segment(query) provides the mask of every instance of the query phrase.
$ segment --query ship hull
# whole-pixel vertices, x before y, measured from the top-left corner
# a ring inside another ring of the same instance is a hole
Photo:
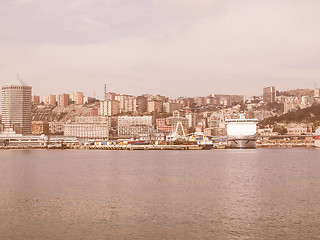
[[[256,148],[256,139],[252,138],[253,139],[229,139],[229,146],[230,148],[239,149],[252,149]]]
[[[320,148],[320,128],[318,128],[315,133],[315,147]]]
[[[201,146],[203,150],[209,150],[213,149],[213,144],[206,144],[202,145],[198,145]]]

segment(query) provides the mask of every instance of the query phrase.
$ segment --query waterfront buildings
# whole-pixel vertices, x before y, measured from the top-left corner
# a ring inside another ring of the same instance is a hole
[[[161,131],[156,130],[152,130],[152,131],[145,133],[147,132],[142,132],[138,134],[140,142],[141,141],[149,141],[158,143],[160,142],[164,142],[166,139],[166,133]]]
[[[76,117],[76,118],[75,122],[70,123],[66,123],[64,129],[64,134],[65,136],[69,136],[88,139],[108,139],[109,137],[109,122],[107,117],[97,116],[91,116],[87,117]]]
[[[152,132],[153,128],[152,126],[144,125],[133,125],[129,126],[118,126],[118,138],[123,139],[129,138],[133,138],[137,139],[139,138],[139,134],[143,133],[145,134],[149,134]]]
[[[48,135],[49,133],[49,125],[47,121],[32,121],[32,135],[39,135],[43,134]]]
[[[153,125],[152,116],[139,116],[135,117],[131,116],[119,116],[118,119],[118,137],[121,138],[138,138],[140,132],[141,133],[149,133],[153,130]]]
[[[170,125],[170,126],[166,124],[166,118],[159,118],[157,119],[156,120],[156,127],[158,131],[166,132],[168,133],[172,133],[174,131],[175,127]]]
[[[282,126],[287,130],[287,135],[308,135],[312,134],[312,125],[314,124],[302,123],[290,123]]]
[[[31,134],[31,107],[32,103],[31,90],[31,86],[27,85],[17,77],[4,86],[2,88],[2,122],[4,126],[4,129],[12,129],[15,133],[24,135]]]
[[[52,135],[63,135],[65,126],[65,123],[63,122],[50,122],[48,123],[49,127],[49,134]]]

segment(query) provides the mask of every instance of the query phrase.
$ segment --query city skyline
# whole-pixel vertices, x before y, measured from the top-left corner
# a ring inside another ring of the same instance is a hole
[[[88,0],[61,2],[57,1],[18,0],[3,2],[0,12],[0,43],[1,86],[13,79],[18,72],[22,79],[33,87],[33,94],[42,96],[57,93],[82,91],[89,96],[103,97],[103,87],[106,82],[110,91],[136,95],[145,93],[166,95],[173,98],[181,96],[202,96],[214,93],[242,94],[248,97],[262,94],[262,88],[266,86],[275,86],[280,90],[300,88],[313,88],[314,84],[320,85],[320,64],[318,60],[320,52],[320,31],[318,24],[320,17],[317,11],[320,6],[319,1],[244,1],[240,2],[232,1],[183,1],[179,0],[167,1],[86,1]]]

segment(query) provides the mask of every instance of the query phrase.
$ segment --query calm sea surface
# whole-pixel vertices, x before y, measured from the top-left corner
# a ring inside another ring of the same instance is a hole
[[[171,151],[97,151],[75,150],[0,150],[0,239],[162,239],[308,239],[320,239],[320,149],[256,149],[252,150]]]

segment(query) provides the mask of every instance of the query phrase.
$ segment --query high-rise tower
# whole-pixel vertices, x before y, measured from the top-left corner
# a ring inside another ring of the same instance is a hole
[[[274,86],[269,87],[263,88],[263,101],[266,103],[275,103],[276,101],[276,91]]]
[[[17,77],[17,78],[13,80],[4,86],[2,86],[2,122],[5,130],[11,128],[17,133],[26,135],[31,133],[31,105],[32,107],[31,86],[27,85],[23,82]]]

